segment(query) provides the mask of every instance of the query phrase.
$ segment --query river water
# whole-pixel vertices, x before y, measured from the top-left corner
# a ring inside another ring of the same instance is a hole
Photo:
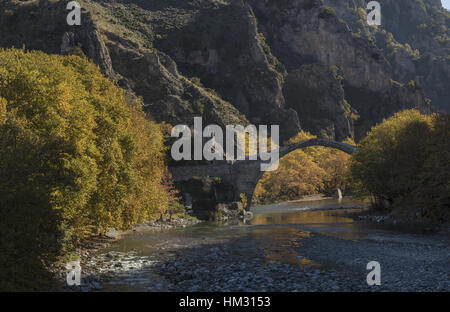
[[[190,227],[154,232],[138,232],[128,235],[110,247],[101,251],[85,265],[96,268],[96,273],[102,277],[102,291],[161,291],[182,290],[186,291],[205,290],[262,290],[246,288],[241,280],[238,288],[225,281],[221,284],[220,279],[227,279],[227,274],[232,274],[228,262],[238,266],[233,271],[252,271],[248,269],[260,268],[252,275],[267,274],[266,269],[272,266],[292,271],[317,268],[321,270],[329,269],[341,260],[334,258],[330,261],[322,257],[323,251],[316,257],[314,248],[302,249],[314,237],[323,237],[313,246],[321,246],[325,243],[333,245],[337,242],[346,242],[352,243],[373,240],[394,242],[399,239],[403,242],[418,239],[417,234],[406,234],[388,229],[381,226],[358,222],[346,215],[350,212],[358,212],[366,207],[366,203],[350,198],[340,199],[304,200],[252,207],[253,219],[244,223],[227,224],[201,223]],[[266,290],[278,291],[304,289],[299,285],[276,284],[271,278]],[[339,280],[334,284],[319,284],[317,290],[327,290],[329,286],[337,289],[344,287]],[[267,280],[262,280],[261,285]]]

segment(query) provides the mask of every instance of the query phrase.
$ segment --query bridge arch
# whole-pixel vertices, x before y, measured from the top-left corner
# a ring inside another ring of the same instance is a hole
[[[232,166],[231,174],[234,176],[234,186],[238,195],[245,194],[248,204],[248,210],[252,203],[254,191],[259,181],[266,172],[260,170],[261,160],[253,161],[247,159],[242,161],[236,161]],[[351,155],[355,153],[358,147],[352,145],[331,140],[323,139],[312,139],[310,140],[301,141],[287,146],[282,146],[279,150],[279,159],[296,150],[314,146],[320,146],[333,148]],[[248,163],[252,161],[252,165]]]
[[[261,160],[251,160],[247,157],[245,160],[225,161],[220,161],[206,162],[202,164],[192,165],[188,162],[184,165],[173,166],[169,168],[176,183],[181,186],[185,185],[188,189],[193,177],[199,177],[220,178],[223,184],[229,186],[232,190],[231,194],[227,197],[226,202],[220,201],[220,203],[230,204],[241,200],[241,194],[245,195],[248,205],[247,209],[250,208],[254,191],[260,179],[265,172],[261,171]],[[314,146],[321,146],[333,148],[340,150],[348,154],[356,153],[357,147],[352,145],[325,139],[312,139],[295,143],[287,146],[283,146],[279,148],[279,156],[280,160],[284,156],[298,149]]]

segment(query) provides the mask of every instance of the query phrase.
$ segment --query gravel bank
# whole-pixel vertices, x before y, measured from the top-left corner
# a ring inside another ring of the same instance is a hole
[[[125,236],[134,233],[155,232],[188,227],[201,222],[194,218],[180,219],[182,218],[175,218],[170,221],[159,221],[143,224],[138,224],[128,231],[117,231],[113,229],[106,233],[106,236],[101,237],[97,236],[89,238],[82,242],[76,252],[80,260],[79,261],[83,272],[80,286],[67,286],[65,282],[67,271],[64,266],[53,268],[57,277],[61,282],[61,286],[56,290],[69,291],[79,291],[86,292],[103,290],[102,281],[108,274],[112,274],[116,275],[124,271],[129,271],[135,269],[143,269],[151,262],[144,257],[136,256],[133,252],[125,253],[111,253],[103,254],[98,251],[107,248]]]
[[[125,285],[132,286],[131,290],[146,291],[285,291],[293,292],[308,291],[450,291],[449,274],[450,252],[448,235],[423,236],[390,232],[382,232],[357,241],[339,238],[306,231],[304,236],[293,239],[286,245],[276,245],[265,238],[257,239],[251,234],[225,241],[172,248],[151,257],[141,257],[128,253],[108,253],[91,260],[90,266],[97,269],[95,274],[102,277],[110,285],[118,285],[117,290],[124,290]],[[367,286],[366,277],[369,272],[365,267],[369,261],[378,261],[381,266],[381,286]],[[296,227],[295,231],[304,232]]]
[[[299,255],[300,264],[296,265],[265,261],[263,249],[241,240],[233,242],[233,250],[237,249],[246,250],[245,257],[230,251],[229,244],[197,248],[180,251],[172,260],[156,265],[156,270],[173,283],[171,290],[180,291],[342,291],[450,291],[449,275],[450,253],[448,242],[441,237],[430,239],[417,239],[409,237],[400,237],[390,240],[381,239],[377,240],[351,241],[318,234],[301,241],[301,245],[295,248]],[[366,268],[367,263],[374,260],[381,264],[381,286],[367,286],[366,277],[369,272]],[[253,253],[254,257],[248,258],[249,252]]]

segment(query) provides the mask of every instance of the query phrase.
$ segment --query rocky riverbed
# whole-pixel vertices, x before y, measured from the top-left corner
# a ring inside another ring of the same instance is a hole
[[[61,291],[95,291],[102,290],[101,281],[101,277],[105,278],[105,273],[116,274],[122,271],[126,271],[145,267],[149,262],[142,257],[133,257],[133,250],[125,253],[102,253],[112,245],[127,236],[139,233],[153,233],[188,227],[201,222],[195,218],[189,217],[187,218],[174,218],[171,220],[159,220],[142,224],[138,224],[128,231],[118,231],[111,229],[107,232],[105,236],[97,236],[89,238],[83,241],[76,250],[79,260],[74,262],[79,262],[83,270],[83,276],[81,279],[81,285],[77,286],[67,286],[65,282],[67,271],[66,267],[60,266],[53,269],[58,278],[61,282]]]
[[[449,277],[450,249],[448,232],[429,234],[397,231],[343,217],[343,210],[329,210],[282,212],[278,215],[256,213],[253,224],[225,226],[201,224],[183,229],[153,233],[140,232],[131,234],[109,248],[87,258],[83,265],[85,285],[81,290],[126,291],[326,291],[450,291]],[[366,267],[370,261],[378,261],[381,266],[381,286],[368,286],[366,280],[369,271]],[[279,223],[284,217],[284,224]]]

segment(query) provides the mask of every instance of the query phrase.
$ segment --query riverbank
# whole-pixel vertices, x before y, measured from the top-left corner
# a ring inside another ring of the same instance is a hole
[[[90,254],[82,263],[82,287],[65,289],[69,291],[215,291],[383,291],[450,291],[448,264],[450,252],[450,234],[441,233],[425,234],[418,230],[401,231],[396,227],[389,229],[379,223],[358,221],[347,216],[361,210],[348,208],[360,205],[357,201],[347,198],[342,201],[334,200],[289,203],[257,208],[251,223],[223,225],[212,223],[202,223],[195,226],[178,227],[172,230],[132,231],[106,249]],[[381,264],[381,286],[369,286],[365,280],[369,272],[365,267],[373,260]]]
[[[145,233],[182,228],[200,223],[202,221],[190,216],[186,218],[182,217],[176,217],[171,220],[167,220],[163,221],[159,220],[143,224],[135,224],[131,230],[123,231],[118,231],[114,229],[110,229],[104,236],[93,236],[81,242],[75,253],[80,257],[80,260],[86,259],[89,255],[89,254],[105,248],[109,246],[113,243],[119,240],[124,236],[133,233]]]
[[[301,198],[297,199],[287,200],[282,200],[270,202],[265,202],[253,201],[253,205],[252,206],[256,205],[257,206],[266,205],[270,205],[284,203],[293,203],[298,202],[313,201],[330,199],[337,198],[337,197],[328,196],[324,194],[316,194],[312,195],[306,195]]]
[[[351,218],[357,221],[361,221],[367,223],[382,224],[389,228],[404,229],[402,230],[414,229],[423,233],[450,233],[450,223],[440,223],[430,222],[429,220],[421,218],[419,212],[407,214],[401,214],[387,210],[381,210],[369,208],[361,211],[346,212],[344,216]]]
[[[450,291],[450,278],[448,269],[449,235],[425,235],[363,228],[360,223],[349,224],[347,218],[342,217],[342,223],[330,224],[274,225],[231,227],[202,227],[179,230],[173,236],[166,233],[156,239],[145,234],[135,234],[119,247],[91,258],[84,269],[92,268],[96,275],[101,277],[102,288],[89,290],[120,291],[211,291],[226,292],[235,291],[256,292],[275,291],[299,292],[344,291]],[[365,280],[369,272],[365,267],[373,260],[381,264],[381,286],[369,286]],[[142,252],[151,243],[154,252]],[[314,216],[321,211],[309,212]]]
[[[97,291],[102,289],[101,284],[101,280],[98,275],[98,271],[84,264],[90,262],[92,257],[101,250],[105,249],[121,239],[125,236],[134,233],[147,233],[184,228],[200,223],[202,221],[190,216],[185,217],[178,216],[171,219],[168,219],[163,221],[159,220],[143,224],[135,224],[131,230],[123,231],[118,231],[114,229],[110,229],[104,236],[92,236],[86,239],[82,240],[76,249],[73,257],[75,261],[79,261],[81,268],[85,267],[81,281],[82,286],[67,286],[64,282],[57,286],[57,290],[68,291]],[[67,270],[63,264],[59,264],[52,269],[58,281],[65,281]]]
[[[238,239],[227,243],[180,250],[169,260],[156,265],[156,271],[170,281],[169,291],[286,291],[292,292],[303,291],[309,292],[322,291],[444,291],[450,290],[448,266],[448,245],[443,237],[435,237],[428,239],[421,239],[413,236],[395,237],[384,237],[357,241],[347,240],[317,233],[304,238],[297,247],[294,241],[289,247],[295,251],[299,260],[297,264],[267,259],[264,246],[247,239]],[[377,261],[381,264],[382,286],[369,286],[366,282],[367,271],[365,266],[372,261]]]

